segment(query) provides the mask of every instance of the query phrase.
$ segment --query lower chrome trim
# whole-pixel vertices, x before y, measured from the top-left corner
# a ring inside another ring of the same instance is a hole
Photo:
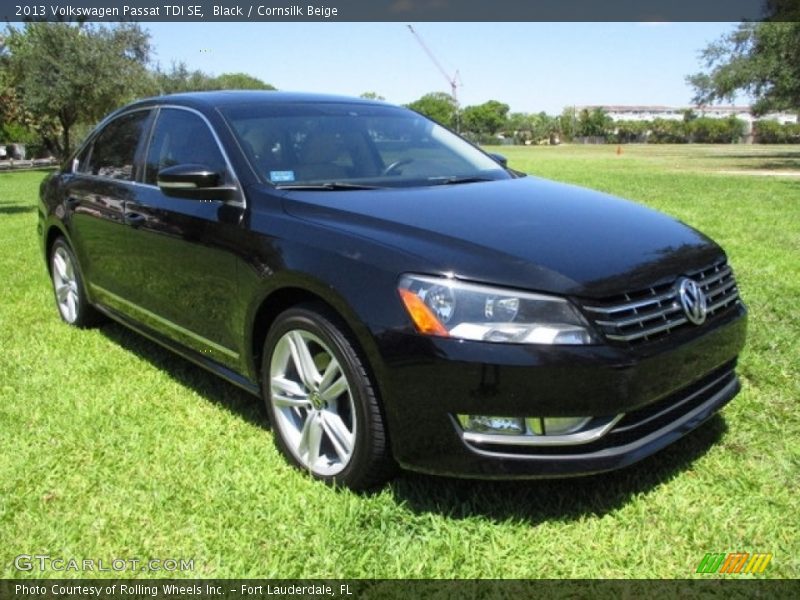
[[[606,471],[637,462],[692,431],[709,418],[736,395],[740,389],[739,379],[735,377],[705,401],[669,423],[637,439],[616,446],[581,452],[580,447],[575,447],[572,453],[542,455],[533,453],[527,454],[515,454],[497,449],[488,449],[477,446],[469,445],[470,450],[478,455],[494,459],[507,459],[523,461],[543,461],[564,463],[570,461],[581,461],[587,467],[574,474],[585,474]],[[627,454],[632,458],[609,467],[593,468],[590,462],[607,460],[616,457],[622,457]],[[637,455],[633,454],[643,448],[650,448],[650,450]]]
[[[520,446],[567,446],[585,444],[598,440],[611,430],[616,423],[624,417],[624,412],[614,417],[600,417],[591,420],[595,425],[577,432],[563,435],[511,435],[478,433],[461,431],[461,437],[465,442],[483,444],[509,445]]]
[[[624,432],[638,428],[652,421],[660,418],[664,415],[677,409],[693,401],[699,396],[706,394],[712,388],[719,385],[725,380],[734,377],[734,372],[731,370],[724,373],[695,391],[679,400],[664,407],[659,411],[648,416],[637,420],[630,424],[623,424],[615,430],[619,432]]]

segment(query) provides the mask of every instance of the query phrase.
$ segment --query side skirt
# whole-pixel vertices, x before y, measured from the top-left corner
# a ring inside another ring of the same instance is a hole
[[[94,304],[96,309],[115,321],[186,359],[215,374],[255,396],[261,397],[260,386],[238,373],[184,346],[173,341],[143,325],[102,304]]]

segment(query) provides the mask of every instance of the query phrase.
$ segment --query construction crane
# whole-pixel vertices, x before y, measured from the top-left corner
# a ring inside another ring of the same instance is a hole
[[[452,76],[446,71],[429,48],[421,37],[410,24],[406,26],[416,39],[429,58],[447,81],[451,89],[451,95],[455,104],[456,114],[456,129],[458,132],[459,126],[459,107],[457,93],[457,89],[461,84],[460,75],[457,69]]]

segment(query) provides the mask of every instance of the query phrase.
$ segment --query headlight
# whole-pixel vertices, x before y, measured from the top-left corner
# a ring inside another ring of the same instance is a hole
[[[598,342],[585,320],[569,301],[562,298],[461,282],[453,279],[412,275],[405,275],[400,280],[398,289],[404,304],[417,329],[424,334],[472,340],[524,344],[553,344],[574,345],[593,344]]]

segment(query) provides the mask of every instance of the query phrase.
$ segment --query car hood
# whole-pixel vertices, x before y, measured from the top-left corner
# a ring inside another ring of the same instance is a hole
[[[602,193],[534,177],[431,187],[349,191],[290,191],[284,197],[284,209],[293,216],[340,229],[397,248],[429,262],[428,270],[477,281],[589,297],[600,297],[649,286],[702,267],[724,256],[721,249],[704,235],[677,220],[643,206]]]

